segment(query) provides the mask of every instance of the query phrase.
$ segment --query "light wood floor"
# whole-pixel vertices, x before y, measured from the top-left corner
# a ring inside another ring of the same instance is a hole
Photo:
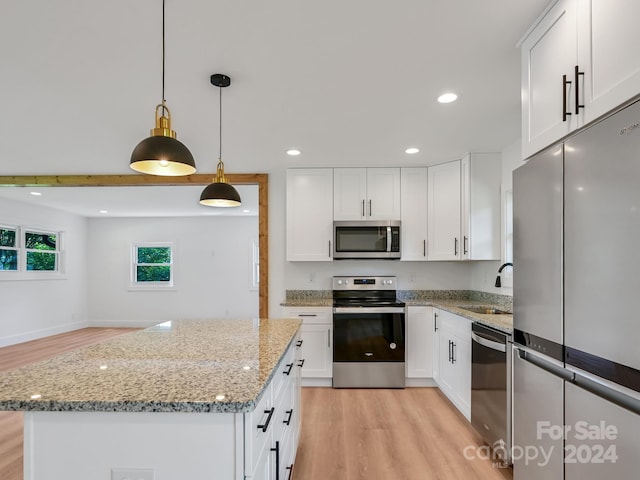
[[[409,388],[402,390],[364,389],[302,388],[302,432],[293,476],[293,480],[473,480],[512,479],[512,469],[494,468],[490,460],[465,458],[464,451],[474,454],[483,443],[467,421],[436,388]],[[22,344],[0,348],[0,372],[11,369],[87,345],[99,342],[135,329],[88,328]],[[0,480],[23,480],[23,418],[21,412],[0,412]]]
[[[0,372],[5,371],[38,361],[85,346],[97,343],[108,339],[138,329],[104,328],[87,328],[53,336],[0,348]],[[0,411],[0,480],[23,480],[23,416],[21,412],[12,412]]]
[[[294,480],[429,480],[433,479],[452,480],[473,480],[512,479],[512,468],[494,468],[490,460],[469,460],[464,456],[465,446],[471,455],[484,443],[465,419],[437,388],[409,388],[402,390],[366,389],[302,388],[302,430],[293,476]]]

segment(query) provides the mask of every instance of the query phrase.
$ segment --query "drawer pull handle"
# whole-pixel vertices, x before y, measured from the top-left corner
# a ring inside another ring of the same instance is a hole
[[[285,468],[289,471],[288,477],[287,475],[287,480],[291,480],[292,476],[293,468],[293,464]]]
[[[303,343],[303,340],[300,340],[296,342],[296,347],[301,347]]]
[[[287,367],[289,367],[285,370],[283,372],[284,375],[290,375],[293,365],[293,363],[288,363],[290,364],[286,364]]]
[[[270,410],[264,410],[264,413],[268,415],[266,420],[264,424],[258,425],[257,428],[263,432],[267,432],[267,431],[275,409],[273,406]]]
[[[299,367],[303,367],[304,363],[305,363],[305,359],[301,359],[298,364]]]
[[[289,426],[292,418],[293,410],[293,409],[289,410],[288,410],[284,413],[288,414],[288,416],[286,420],[283,420],[283,423],[288,426],[288,424]]]
[[[275,463],[276,470],[276,475],[275,480],[279,480],[280,466],[280,452],[279,441],[275,441],[275,448],[271,448],[270,450],[271,452],[275,452],[276,456]]]

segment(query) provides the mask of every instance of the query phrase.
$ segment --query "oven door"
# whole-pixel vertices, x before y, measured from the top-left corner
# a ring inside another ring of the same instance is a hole
[[[334,307],[333,322],[334,326],[333,333],[334,344],[333,359],[334,363],[339,362],[405,362],[405,318],[404,307],[377,307],[373,308],[359,307]]]

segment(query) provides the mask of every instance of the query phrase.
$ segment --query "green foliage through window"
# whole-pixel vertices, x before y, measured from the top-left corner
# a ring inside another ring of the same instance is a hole
[[[24,236],[26,252],[26,267],[27,271],[58,271],[57,261],[58,259],[57,250],[57,235],[42,232],[26,231]]]
[[[172,250],[171,246],[164,245],[160,246],[140,245],[134,246],[134,255],[135,259],[134,270],[135,276],[134,283],[159,283],[167,285],[172,285]]]
[[[0,248],[0,270],[5,271],[17,271],[18,267],[18,251],[16,241],[17,232],[15,228],[0,227],[0,247],[6,247],[4,248]]]

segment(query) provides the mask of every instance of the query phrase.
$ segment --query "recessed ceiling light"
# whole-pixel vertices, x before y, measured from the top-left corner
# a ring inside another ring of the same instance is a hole
[[[100,210],[99,213],[101,214],[105,214],[109,212],[106,210]]]
[[[457,94],[453,93],[444,93],[438,97],[438,102],[443,103],[449,103],[453,102],[458,98]]]
[[[405,150],[405,153],[410,154],[414,154],[419,152],[420,150],[418,148],[414,147],[410,147]]]
[[[41,196],[42,194],[41,192],[33,191],[29,193],[32,195],[35,196]]]
[[[241,211],[244,213],[250,213],[250,210],[249,209],[245,209]]]
[[[301,154],[301,151],[297,149],[289,149],[285,152],[289,155],[292,156],[297,156]]]

